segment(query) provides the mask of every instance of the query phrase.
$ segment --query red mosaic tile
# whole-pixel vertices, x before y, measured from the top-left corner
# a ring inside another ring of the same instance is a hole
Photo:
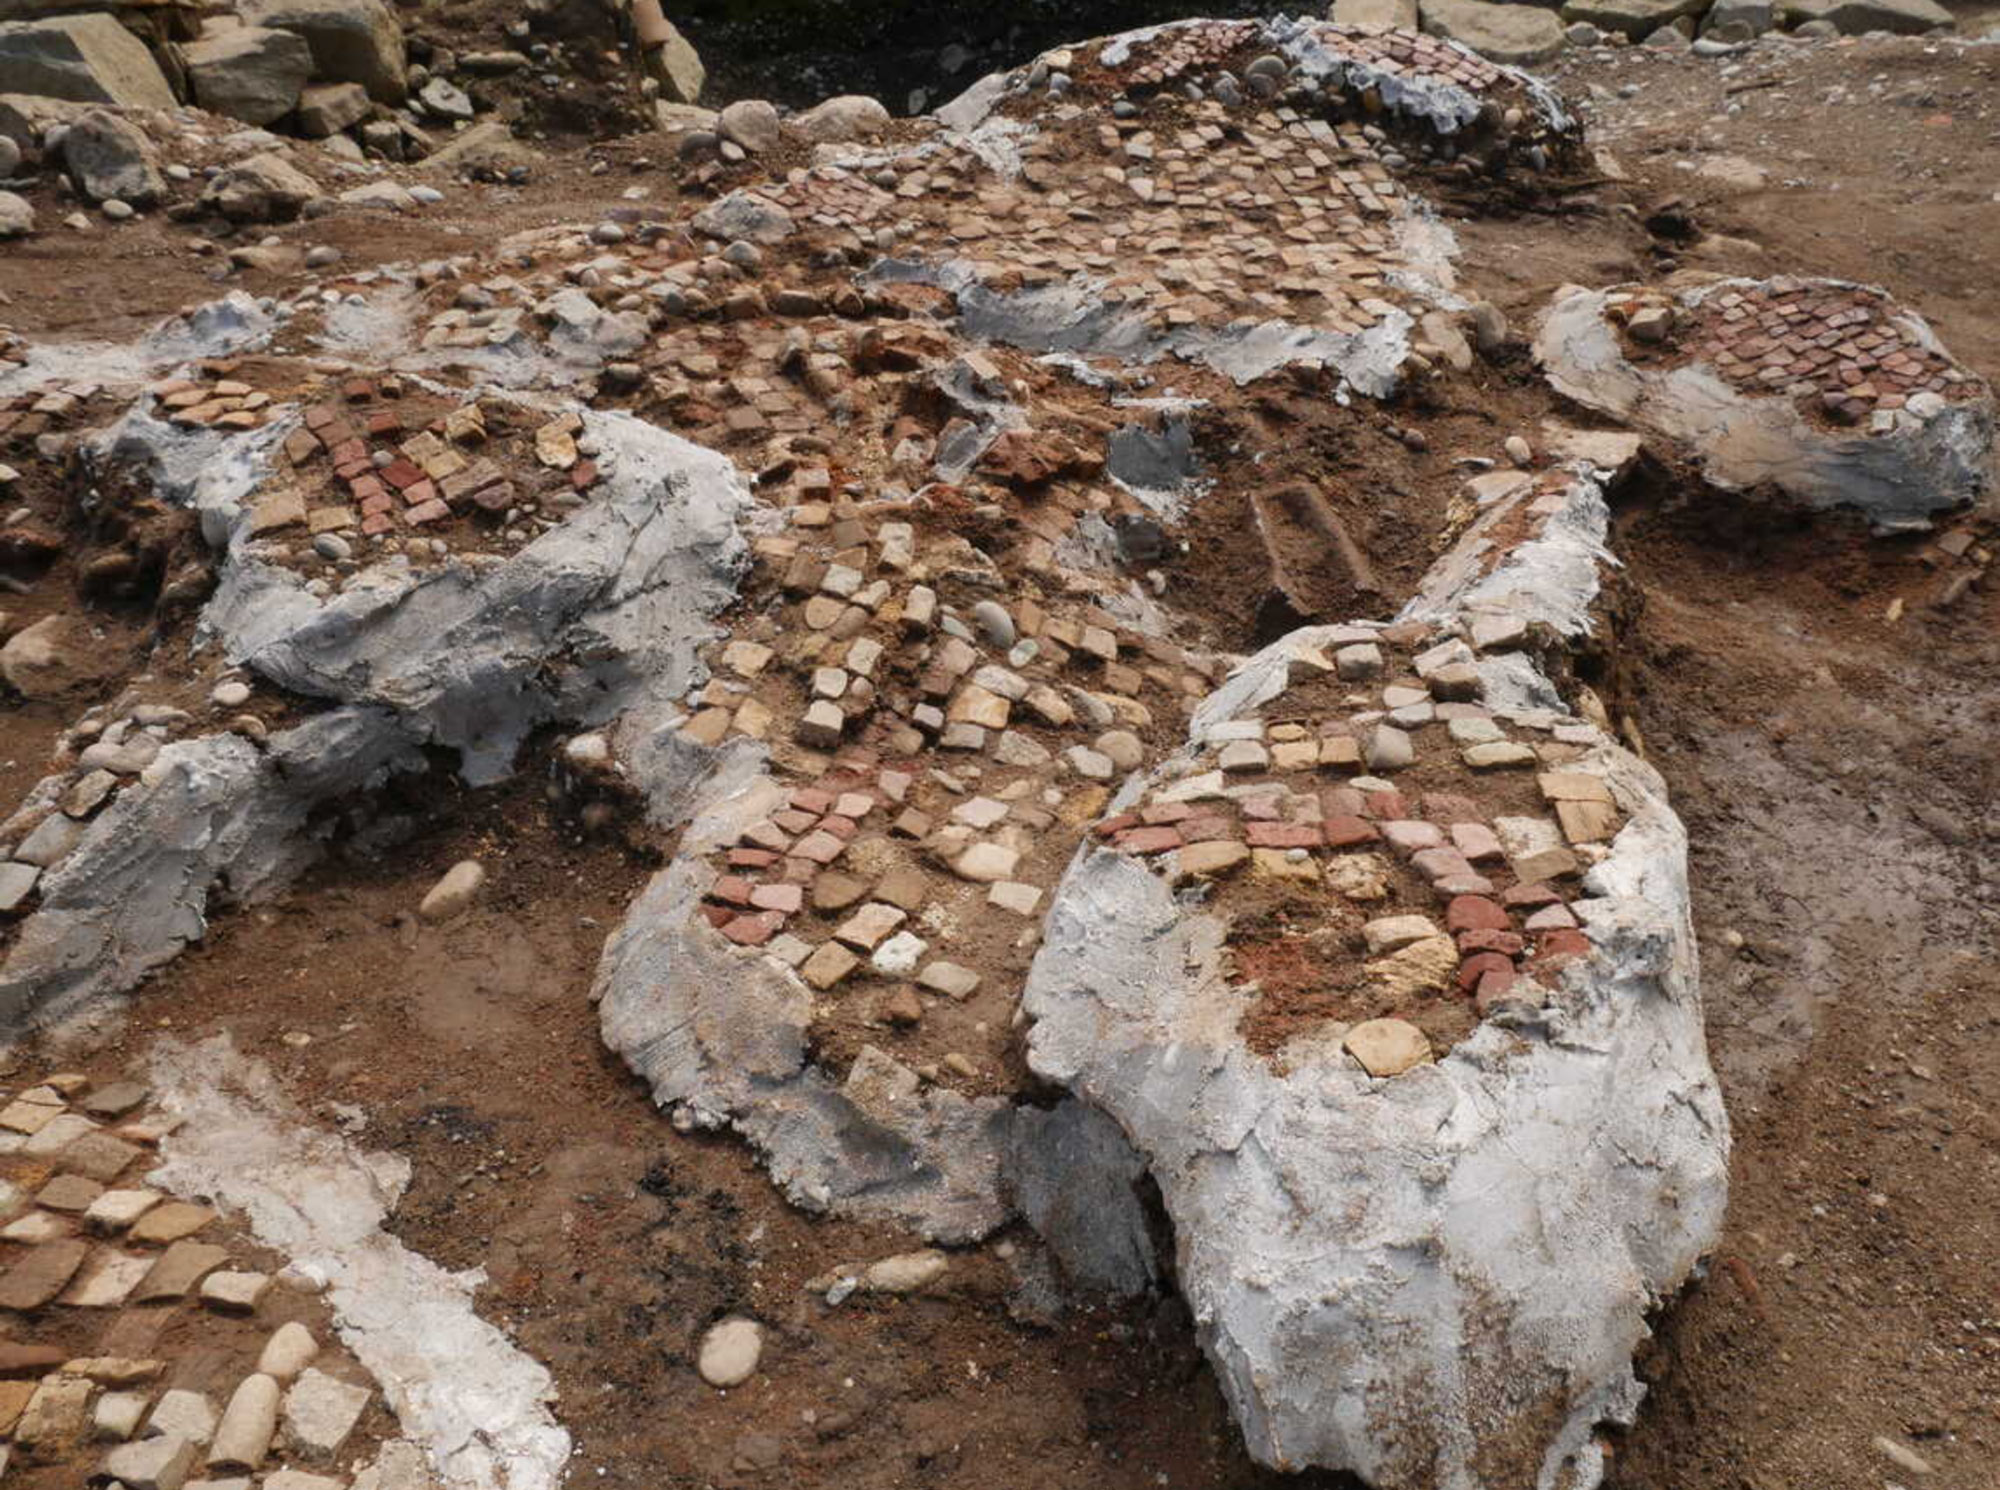
[[[1148,826],[1126,830],[1114,840],[1118,848],[1129,853],[1146,855],[1168,851],[1180,847],[1182,843],[1181,833],[1175,828],[1166,826]]]
[[[1493,929],[1475,929],[1458,933],[1457,942],[1461,955],[1467,956],[1484,952],[1492,952],[1511,957],[1520,955],[1526,948],[1526,938],[1518,931]]]
[[[1326,846],[1337,849],[1348,848],[1379,841],[1379,831],[1373,823],[1357,816],[1343,815],[1326,819],[1322,830]]]
[[[1469,994],[1477,990],[1482,977],[1491,972],[1504,972],[1511,978],[1515,971],[1512,959],[1494,952],[1482,952],[1469,957],[1461,964],[1458,974],[1458,985],[1461,992]]]
[[[1507,912],[1498,904],[1484,897],[1465,895],[1454,898],[1447,907],[1446,916],[1447,929],[1453,933],[1477,930],[1506,930],[1511,928],[1511,922]]]
[[[1249,846],[1279,849],[1304,848],[1319,848],[1326,840],[1318,823],[1266,822],[1253,822],[1246,825],[1244,837]]]
[[[383,480],[400,490],[404,490],[426,479],[421,469],[407,459],[399,457],[380,469]]]
[[[763,911],[738,916],[720,928],[724,937],[738,945],[755,946],[766,944],[784,926],[784,916],[772,911]]]

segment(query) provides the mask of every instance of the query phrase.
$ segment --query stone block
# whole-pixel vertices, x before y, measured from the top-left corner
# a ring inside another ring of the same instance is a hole
[[[33,95],[46,98],[166,110],[177,104],[171,87],[146,45],[109,15],[95,13],[0,24],[0,93]]]

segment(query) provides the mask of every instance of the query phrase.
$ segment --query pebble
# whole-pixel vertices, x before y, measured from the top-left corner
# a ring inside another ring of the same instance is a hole
[[[973,620],[989,643],[996,648],[1004,650],[1013,647],[1016,639],[1015,625],[1007,610],[996,601],[988,599],[978,602],[972,609]]]
[[[476,860],[464,860],[456,864],[442,876],[424,898],[419,907],[419,914],[424,920],[434,923],[446,921],[467,909],[483,885],[485,878],[484,867]]]
[[[316,1357],[319,1347],[311,1332],[303,1325],[293,1321],[280,1326],[267,1341],[259,1357],[257,1368],[260,1373],[279,1381],[288,1381],[295,1377]]]
[[[605,737],[601,734],[591,733],[573,737],[564,747],[565,758],[572,764],[580,767],[593,768],[608,764],[611,758],[611,750]]]
[[[315,536],[312,541],[313,550],[321,557],[330,561],[339,562],[352,558],[352,548],[349,542],[336,533],[327,532]]]
[[[1534,457],[1531,445],[1523,436],[1517,434],[1508,437],[1504,445],[1505,454],[1517,467],[1526,468],[1532,465]]]
[[[1886,1459],[1909,1474],[1917,1476],[1928,1476],[1934,1472],[1933,1467],[1927,1460],[1902,1444],[1886,1436],[1878,1435],[1872,1439],[1873,1448]]]
[[[100,211],[106,219],[114,222],[129,220],[136,215],[135,209],[129,204],[118,198],[104,200],[100,205]]]
[[[756,1372],[764,1344],[763,1326],[753,1320],[738,1317],[723,1320],[711,1327],[703,1338],[698,1353],[697,1368],[704,1381],[720,1390],[743,1384]]]
[[[305,256],[305,267],[309,269],[317,269],[331,266],[341,261],[342,251],[337,247],[329,245],[319,245],[310,249]]]
[[[905,1294],[926,1286],[941,1277],[949,1268],[948,1258],[940,1251],[927,1249],[883,1258],[870,1265],[861,1276],[861,1283],[870,1293]]]

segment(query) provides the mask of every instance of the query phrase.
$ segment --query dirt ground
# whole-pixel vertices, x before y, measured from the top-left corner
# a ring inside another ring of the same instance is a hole
[[[1711,1040],[1737,1130],[1730,1224],[1709,1276],[1662,1313],[1640,1422],[1614,1445],[1616,1490],[1839,1490],[1913,1481],[1871,1445],[1882,1434],[1927,1458],[1938,1490],[1989,1490],[2000,1473],[2000,980],[1991,939],[1996,921],[1995,598],[1975,588],[1947,608],[1921,545],[1711,492],[1658,464],[1627,486],[1616,520],[1635,616],[1613,652],[1629,706],[1689,828]],[[801,1285],[835,1264],[908,1249],[910,1238],[790,1209],[737,1141],[676,1135],[598,1040],[588,992],[599,945],[665,845],[585,836],[547,801],[538,757],[505,789],[411,802],[413,840],[388,861],[336,858],[277,903],[231,916],[102,1028],[103,1059],[137,1059],[153,1032],[231,1032],[309,1104],[351,1103],[368,1114],[364,1140],[408,1156],[416,1179],[398,1222],[405,1241],[449,1267],[485,1267],[484,1311],[554,1371],[577,1449],[572,1482],[621,1489],[769,1484],[1005,1487],[1333,1485],[1249,1464],[1176,1298],[1022,1322],[1011,1307],[1025,1250],[1011,1237],[959,1255],[937,1293],[828,1306]],[[1557,284],[1655,278],[1677,267],[1830,273],[1881,283],[1925,315],[1968,366],[2000,377],[2000,53],[1900,40],[1781,50],[1738,64],[1652,55],[1565,63],[1563,85],[1592,93],[1598,136],[1630,177],[1578,193],[1565,211],[1459,224],[1466,285],[1524,324]],[[1480,366],[1427,407],[1361,410],[1305,447],[1351,480],[1389,609],[1421,566],[1453,447],[1490,440],[1539,409],[1527,370]],[[88,236],[57,231],[0,257],[5,319],[42,335],[119,336],[217,291],[215,264],[177,228],[149,224]],[[443,211],[421,219],[339,218],[277,230],[287,241],[338,243],[355,263],[438,257],[479,236],[590,215],[626,185],[657,180],[628,141],[597,152],[619,163],[591,177],[584,150],[552,158],[526,189],[453,186]],[[1225,522],[1195,516],[1183,595],[1238,646],[1255,640]],[[718,1394],[695,1377],[692,1347],[710,1321],[754,1311],[773,1335],[753,1386]],[[489,864],[493,890],[474,913],[444,928],[420,927],[409,912],[446,865],[475,854]],[[25,785],[59,721],[42,708],[0,715],[0,769]],[[1641,223],[1667,197],[1728,245],[1703,247],[1654,238]],[[1741,155],[1770,173],[1763,190],[1727,190],[1687,166]],[[1235,432],[1284,443],[1286,413],[1243,412]],[[1404,452],[1382,424],[1424,427],[1435,455]]]

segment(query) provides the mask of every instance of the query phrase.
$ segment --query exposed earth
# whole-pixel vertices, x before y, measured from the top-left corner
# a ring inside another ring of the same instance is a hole
[[[1171,1277],[1131,1299],[1038,1286],[1044,1249],[1021,1217],[943,1243],[948,1269],[918,1287],[828,1297],[828,1276],[927,1247],[918,1226],[791,1205],[742,1138],[669,1117],[599,1023],[606,938],[683,846],[682,825],[573,747],[580,731],[554,712],[535,720],[505,779],[467,786],[441,737],[416,769],[314,807],[329,853],[259,904],[214,903],[198,935],[125,998],[94,999],[20,1038],[3,1075],[11,1097],[58,1071],[172,1087],[159,1054],[221,1037],[269,1070],[293,1120],[409,1164],[385,1232],[446,1271],[484,1270],[469,1307],[550,1374],[571,1486],[1350,1486],[1352,1476],[1255,1463]],[[1994,1485],[2000,1455],[2000,974],[1996,974],[1995,614],[1987,501],[1892,535],[1765,487],[1719,490],[1687,443],[1649,434],[1633,468],[1607,484],[1616,565],[1561,678],[1599,698],[1609,734],[1660,772],[1684,825],[1708,1045],[1733,1130],[1726,1223],[1698,1275],[1653,1317],[1637,1421],[1599,1439],[1616,1490]],[[1395,615],[1465,521],[1461,456],[1507,463],[1503,442],[1613,422],[1551,393],[1528,343],[1561,286],[1679,286],[1678,274],[1821,276],[1875,285],[1923,318],[1969,377],[2000,376],[2000,44],[1883,36],[1766,40],[1722,57],[1651,46],[1573,48],[1538,71],[1580,110],[1588,144],[1527,188],[1525,165],[1477,181],[1425,161],[1368,181],[1433,201],[1458,245],[1457,294],[1499,310],[1512,334],[1376,399],[1305,368],[1238,383],[1212,365],[1175,363],[1142,393],[1208,400],[1187,419],[1201,475],[1156,554],[1119,572],[1172,615],[1171,649],[1147,649],[1074,587],[1044,593],[1078,635],[1052,653],[1091,668],[1087,625],[1116,632],[1103,693],[1141,704],[1106,718],[1153,765],[1183,736],[1178,707],[1294,626]],[[594,251],[667,244],[724,190],[808,164],[796,139],[749,166],[701,161],[659,129],[578,135],[551,112],[517,182],[392,166],[388,179],[437,186],[439,201],[257,224],[62,218],[81,204],[49,174],[25,188],[42,230],[0,246],[0,318],[19,348],[118,343],[234,289],[286,302],[310,283],[376,288],[370,270],[487,255],[463,283],[512,304],[502,277],[568,274]],[[854,483],[902,490],[869,524],[915,515],[1025,581],[1094,509],[1045,498],[1096,481],[1092,457],[1128,417],[1102,387],[1056,377],[1010,346],[981,390],[952,403],[932,389],[842,409],[757,403],[765,427],[729,422],[718,387],[776,369],[818,396],[785,321],[759,305],[563,369],[552,353],[542,384],[724,450],[796,513]],[[8,636],[55,615],[97,627],[75,686],[0,711],[0,797],[25,800],[84,718],[117,719],[141,698],[216,716],[217,657],[173,581],[214,566],[199,521],[128,472],[91,472],[12,431],[9,529],[56,535],[0,554]],[[379,361],[329,301],[249,352],[192,358],[177,394],[316,407],[376,444],[484,408],[481,454],[508,465],[530,506],[442,512],[452,556],[518,554],[535,533],[641,458],[543,460],[544,415]],[[1033,959],[1032,910],[999,924],[959,888],[952,955],[985,977],[984,992],[894,1003],[884,978],[810,1026],[810,1055],[842,1073],[884,1043],[940,1090],[1054,1109],[1064,1092],[1032,1066],[1011,996]],[[717,632],[778,653],[770,677],[707,651],[734,691],[691,688],[696,742],[716,746],[758,698],[790,720],[832,691],[819,650],[796,655],[829,566],[802,582],[775,524],[746,524],[757,561]],[[1074,835],[1021,854],[1017,881],[1054,899],[1072,846],[1114,809],[1107,735],[1092,727],[1057,797],[1010,796]],[[1019,401],[1054,445],[1001,436],[937,509],[911,503],[907,438],[936,443],[985,398]],[[171,1380],[225,1402],[262,1341],[233,1316],[204,1344],[180,1317],[78,1354],[171,1356]],[[911,370],[964,351],[950,294],[914,281],[868,292],[890,335],[875,366]],[[872,791],[870,832],[903,808],[837,744],[776,754],[787,790]],[[1019,221],[961,194],[891,248],[981,254]],[[735,1317],[762,1324],[754,1375],[720,1390],[696,1366],[710,1327]],[[353,698],[261,681],[246,704],[265,734],[331,717]],[[1266,1055],[1315,1023],[1397,1012],[1269,1000],[1248,1037]],[[1430,1001],[1412,1018],[1442,1055],[1487,1016],[1488,998]],[[411,325],[451,331],[493,307],[428,274]],[[830,312],[854,262],[765,246]],[[231,1267],[285,1268],[227,1196],[214,1194]],[[281,1279],[258,1325],[298,1319],[329,1340],[336,1306]],[[74,1485],[97,1461],[17,1451],[8,1483]],[[1052,134],[1045,169],[1081,192],[1095,123]],[[735,941],[804,927],[750,899],[709,919]],[[418,914],[442,875],[472,860],[485,883],[456,915]],[[377,1398],[337,1457],[352,1469],[398,1433]],[[94,385],[47,427],[71,435],[122,412]],[[1391,909],[1443,916],[1429,884],[1399,863]],[[1342,314],[1406,286],[1363,268]],[[319,1363],[365,1385],[374,1359],[358,1344]],[[1164,140],[1203,121],[1176,101],[1145,121]],[[1425,757],[1407,791],[1472,791]],[[299,574],[351,576],[293,532]],[[1296,909],[1275,893],[1238,913],[1289,928]],[[630,231],[535,244],[520,234],[607,224]],[[1543,807],[1523,776],[1494,804],[1510,815]],[[7,1337],[42,1344],[57,1326],[28,1310]],[[832,797],[794,831],[799,841],[845,814]],[[915,150],[924,126],[897,118],[884,148]],[[692,17],[721,89],[752,74],[715,56]],[[695,326],[744,328],[728,346],[696,345]],[[1185,246],[1167,243],[1138,272],[1172,271]],[[1165,1242],[1169,1215],[1148,1179],[1148,1222]],[[1198,298],[1203,271],[1159,280]]]

